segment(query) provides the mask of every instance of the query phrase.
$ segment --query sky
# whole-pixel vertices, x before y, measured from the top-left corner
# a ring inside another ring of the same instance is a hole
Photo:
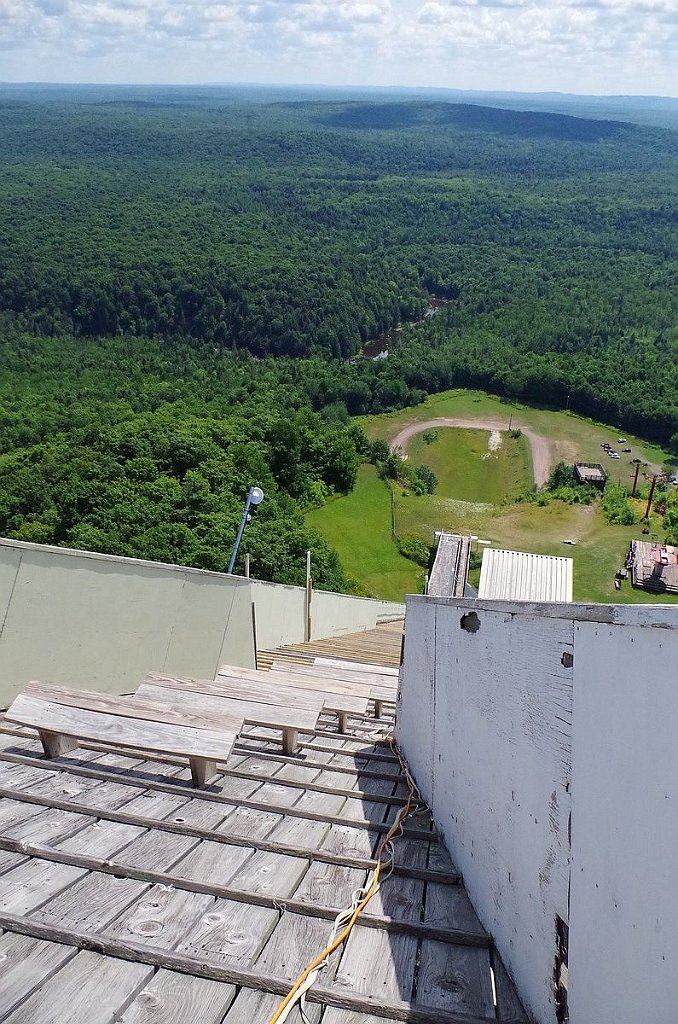
[[[265,0],[248,3],[229,0],[0,0],[0,81],[131,83],[224,83],[247,82],[300,84],[429,86],[466,89],[678,96],[678,0],[332,0]]]

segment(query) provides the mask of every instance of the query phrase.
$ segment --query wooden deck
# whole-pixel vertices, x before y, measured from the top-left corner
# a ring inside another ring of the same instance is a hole
[[[178,1024],[265,1024],[300,971],[324,948],[334,918],[374,866],[376,847],[407,800],[407,787],[396,756],[373,732],[388,727],[389,708],[380,722],[367,715],[348,716],[349,735],[336,735],[336,716],[324,710],[313,733],[303,737],[299,756],[282,754],[279,733],[247,724],[209,788],[194,790],[186,763],[171,756],[84,746],[52,761],[44,759],[36,733],[0,719],[0,1020],[5,1024]],[[526,1020],[501,965],[468,900],[460,880],[424,809],[408,821],[396,846],[395,868],[309,994],[310,1019],[317,1024],[377,1024],[384,1021],[409,1021],[419,1024],[482,1024]],[[386,666],[401,644],[396,630],[385,645],[382,630],[361,653],[351,639],[354,662],[369,662],[381,643]],[[315,650],[303,651],[311,665]],[[300,1022],[296,1008],[288,1021]]]

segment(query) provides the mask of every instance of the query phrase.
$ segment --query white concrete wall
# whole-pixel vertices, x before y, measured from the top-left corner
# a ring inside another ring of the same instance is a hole
[[[273,648],[284,644],[303,642],[306,638],[305,634],[306,622],[306,593],[304,588],[282,585],[276,585],[260,581],[252,581],[252,599],[255,604],[257,646],[259,650]]]
[[[357,597],[353,597],[348,601],[344,595],[324,591],[314,590],[312,602],[312,638],[317,639],[374,628],[378,623],[404,617],[404,606],[397,603]]]
[[[398,738],[460,871],[482,922],[491,934],[529,1012],[539,1024],[554,1024],[555,916],[559,915],[570,927],[569,994],[571,1024],[675,1024],[678,995],[678,942],[675,926],[678,898],[674,879],[678,824],[678,607],[550,605],[408,597]],[[461,618],[475,612],[478,631],[462,629]]]
[[[149,669],[213,678],[226,653],[238,664],[253,666],[250,587],[247,581],[162,564],[6,541],[0,543],[0,596],[4,596],[4,612],[0,614],[0,706],[6,706],[31,678],[118,693],[134,690]]]
[[[252,599],[255,603],[257,646],[260,650],[304,641],[307,617],[305,588],[252,580]],[[343,595],[314,589],[311,603],[312,639],[320,639],[375,627],[378,622],[404,616],[404,606],[396,603]]]
[[[0,539],[0,707],[6,707],[31,678],[119,693],[134,690],[149,669],[212,679],[223,663],[254,666],[252,602],[255,606],[258,648],[304,641],[306,625],[305,590],[183,567]],[[317,638],[373,627],[378,621],[404,613],[403,606],[360,598],[315,592],[313,608],[313,638]]]

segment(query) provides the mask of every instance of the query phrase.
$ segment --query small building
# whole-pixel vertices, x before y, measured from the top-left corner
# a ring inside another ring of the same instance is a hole
[[[547,556],[524,552],[489,548],[484,550],[478,594],[478,599],[515,600],[533,602],[573,602],[573,560],[567,557]]]
[[[585,463],[576,463],[574,466],[574,475],[577,483],[590,485],[604,491],[607,479],[607,472],[601,464]]]
[[[632,586],[657,593],[678,593],[678,548],[672,545],[633,540],[627,559],[627,566],[632,570]]]

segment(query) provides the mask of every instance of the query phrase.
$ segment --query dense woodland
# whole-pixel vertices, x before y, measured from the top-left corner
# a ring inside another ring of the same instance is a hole
[[[626,123],[440,102],[296,101],[214,90],[0,89],[0,534],[223,569],[228,558],[245,492],[256,481],[268,494],[247,534],[255,573],[269,579],[301,581],[305,547],[316,552],[316,581],[329,589],[349,586],[333,553],[304,527],[303,509],[352,486],[360,459],[370,456],[364,437],[347,417],[416,403],[432,392],[464,384],[584,412],[664,442],[678,431],[678,132]],[[403,323],[384,361],[359,358],[363,344]],[[449,301],[435,316],[422,319],[432,294]]]

